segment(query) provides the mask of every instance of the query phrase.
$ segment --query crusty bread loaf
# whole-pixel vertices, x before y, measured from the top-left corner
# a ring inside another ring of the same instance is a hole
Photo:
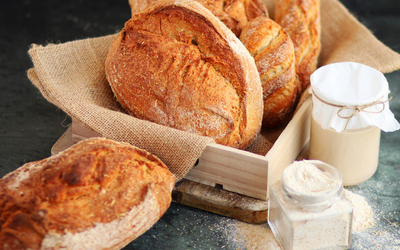
[[[58,154],[39,161],[27,163],[15,171],[8,174],[0,180],[0,249],[120,249],[147,230],[156,222],[167,209],[171,202],[171,194],[175,181],[175,177],[159,159],[147,152],[127,144],[100,138],[91,138],[83,141]]]
[[[294,44],[296,61],[296,70],[298,81],[299,94],[302,94],[310,84],[310,75],[316,70],[321,47],[320,36],[321,38],[320,9],[320,0],[276,0],[274,20],[288,32]]]
[[[248,21],[253,19],[259,16],[268,16],[267,10],[264,4],[261,0],[195,0],[211,11],[213,15],[220,19],[228,28],[232,30],[236,36],[239,36],[243,27],[247,24]],[[133,15],[140,12],[144,10],[150,5],[160,2],[160,0],[129,0],[129,4]]]
[[[259,17],[252,20],[243,28],[240,39],[254,58],[260,76],[263,89],[264,106],[263,127],[271,128],[283,125],[287,120],[291,118],[295,103],[297,94],[294,50],[293,44],[288,34],[278,24],[268,17]]]
[[[176,0],[174,1],[162,1],[131,18],[112,44],[106,60],[106,72],[107,78],[116,97],[126,111],[135,117],[178,129],[214,138],[217,143],[238,148],[246,148],[258,134],[261,128],[263,109],[262,89],[257,69],[254,60],[241,42],[226,26],[198,2],[187,0]]]

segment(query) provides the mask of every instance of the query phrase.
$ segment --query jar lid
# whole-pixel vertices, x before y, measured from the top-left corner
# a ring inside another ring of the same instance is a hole
[[[324,162],[317,160],[303,160],[294,162],[284,169],[281,179],[282,186],[282,190],[290,200],[293,203],[299,207],[309,209],[318,209],[330,207],[334,202],[340,198],[343,188],[342,178],[340,172],[332,166]]]
[[[353,62],[342,62],[325,65],[316,70],[311,76],[311,86],[310,91],[313,97],[313,118],[320,123],[323,129],[331,128],[339,132],[348,129],[357,129],[375,126],[386,132],[390,132],[400,129],[400,125],[389,108],[388,94],[390,93],[388,83],[384,75],[376,69],[365,65]]]

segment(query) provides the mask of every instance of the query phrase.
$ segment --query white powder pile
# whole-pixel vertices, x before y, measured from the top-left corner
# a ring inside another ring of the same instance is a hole
[[[371,207],[365,199],[365,198],[359,195],[345,189],[344,188],[343,194],[345,198],[349,201],[353,209],[352,231],[354,232],[358,231],[362,232],[366,229],[373,227],[375,224],[374,215],[373,211]]]
[[[289,165],[284,171],[283,179],[288,187],[297,192],[302,194],[313,195],[318,195],[318,194],[333,190],[339,185],[340,180],[334,176],[331,172],[323,171],[317,167],[312,163],[308,161],[296,161]]]
[[[243,222],[238,221],[234,228],[235,228],[237,236],[242,240],[245,249],[252,250],[266,250],[264,249],[273,250],[279,250],[283,249],[274,236],[271,230],[267,224],[251,224]]]

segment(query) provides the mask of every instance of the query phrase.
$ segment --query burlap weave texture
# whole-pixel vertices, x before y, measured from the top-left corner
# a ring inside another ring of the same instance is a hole
[[[195,163],[206,146],[214,140],[138,119],[126,114],[115,99],[106,79],[104,64],[110,45],[116,35],[109,35],[104,37],[92,38],[68,42],[56,45],[52,44],[47,46],[33,45],[29,51],[34,67],[28,70],[28,77],[47,100],[61,109],[79,123],[103,136],[114,140],[127,142],[144,149],[158,156],[170,169],[177,176],[177,180],[182,179]],[[322,48],[319,62],[319,66],[335,62],[352,61],[362,63],[372,67],[384,73],[388,73],[400,69],[400,55],[391,50],[375,38],[372,33],[361,24],[336,0],[321,0]],[[264,131],[250,148],[255,153],[264,154],[269,149],[266,145],[268,144],[268,131]],[[264,0],[270,12],[273,18],[274,0]]]

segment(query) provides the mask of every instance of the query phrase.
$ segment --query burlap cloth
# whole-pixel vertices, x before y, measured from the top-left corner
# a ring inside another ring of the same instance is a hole
[[[47,100],[61,109],[76,121],[107,138],[119,141],[124,141],[155,154],[165,163],[176,176],[178,180],[182,179],[193,166],[207,144],[212,143],[212,139],[195,135],[134,118],[126,114],[118,104],[112,93],[105,76],[104,63],[110,44],[116,35],[111,35],[102,37],[79,40],[56,45],[52,44],[45,46],[33,44],[29,51],[34,67],[28,70],[28,77]],[[319,61],[319,66],[342,61],[353,61],[368,65],[384,73],[391,72],[400,69],[400,55],[391,50],[375,38],[372,33],[356,20],[341,3],[335,0],[321,0],[322,49]],[[254,153],[265,154],[271,146],[271,141],[275,140],[281,129],[273,131],[264,131],[248,149]],[[272,18],[273,12],[274,0],[264,0]]]

